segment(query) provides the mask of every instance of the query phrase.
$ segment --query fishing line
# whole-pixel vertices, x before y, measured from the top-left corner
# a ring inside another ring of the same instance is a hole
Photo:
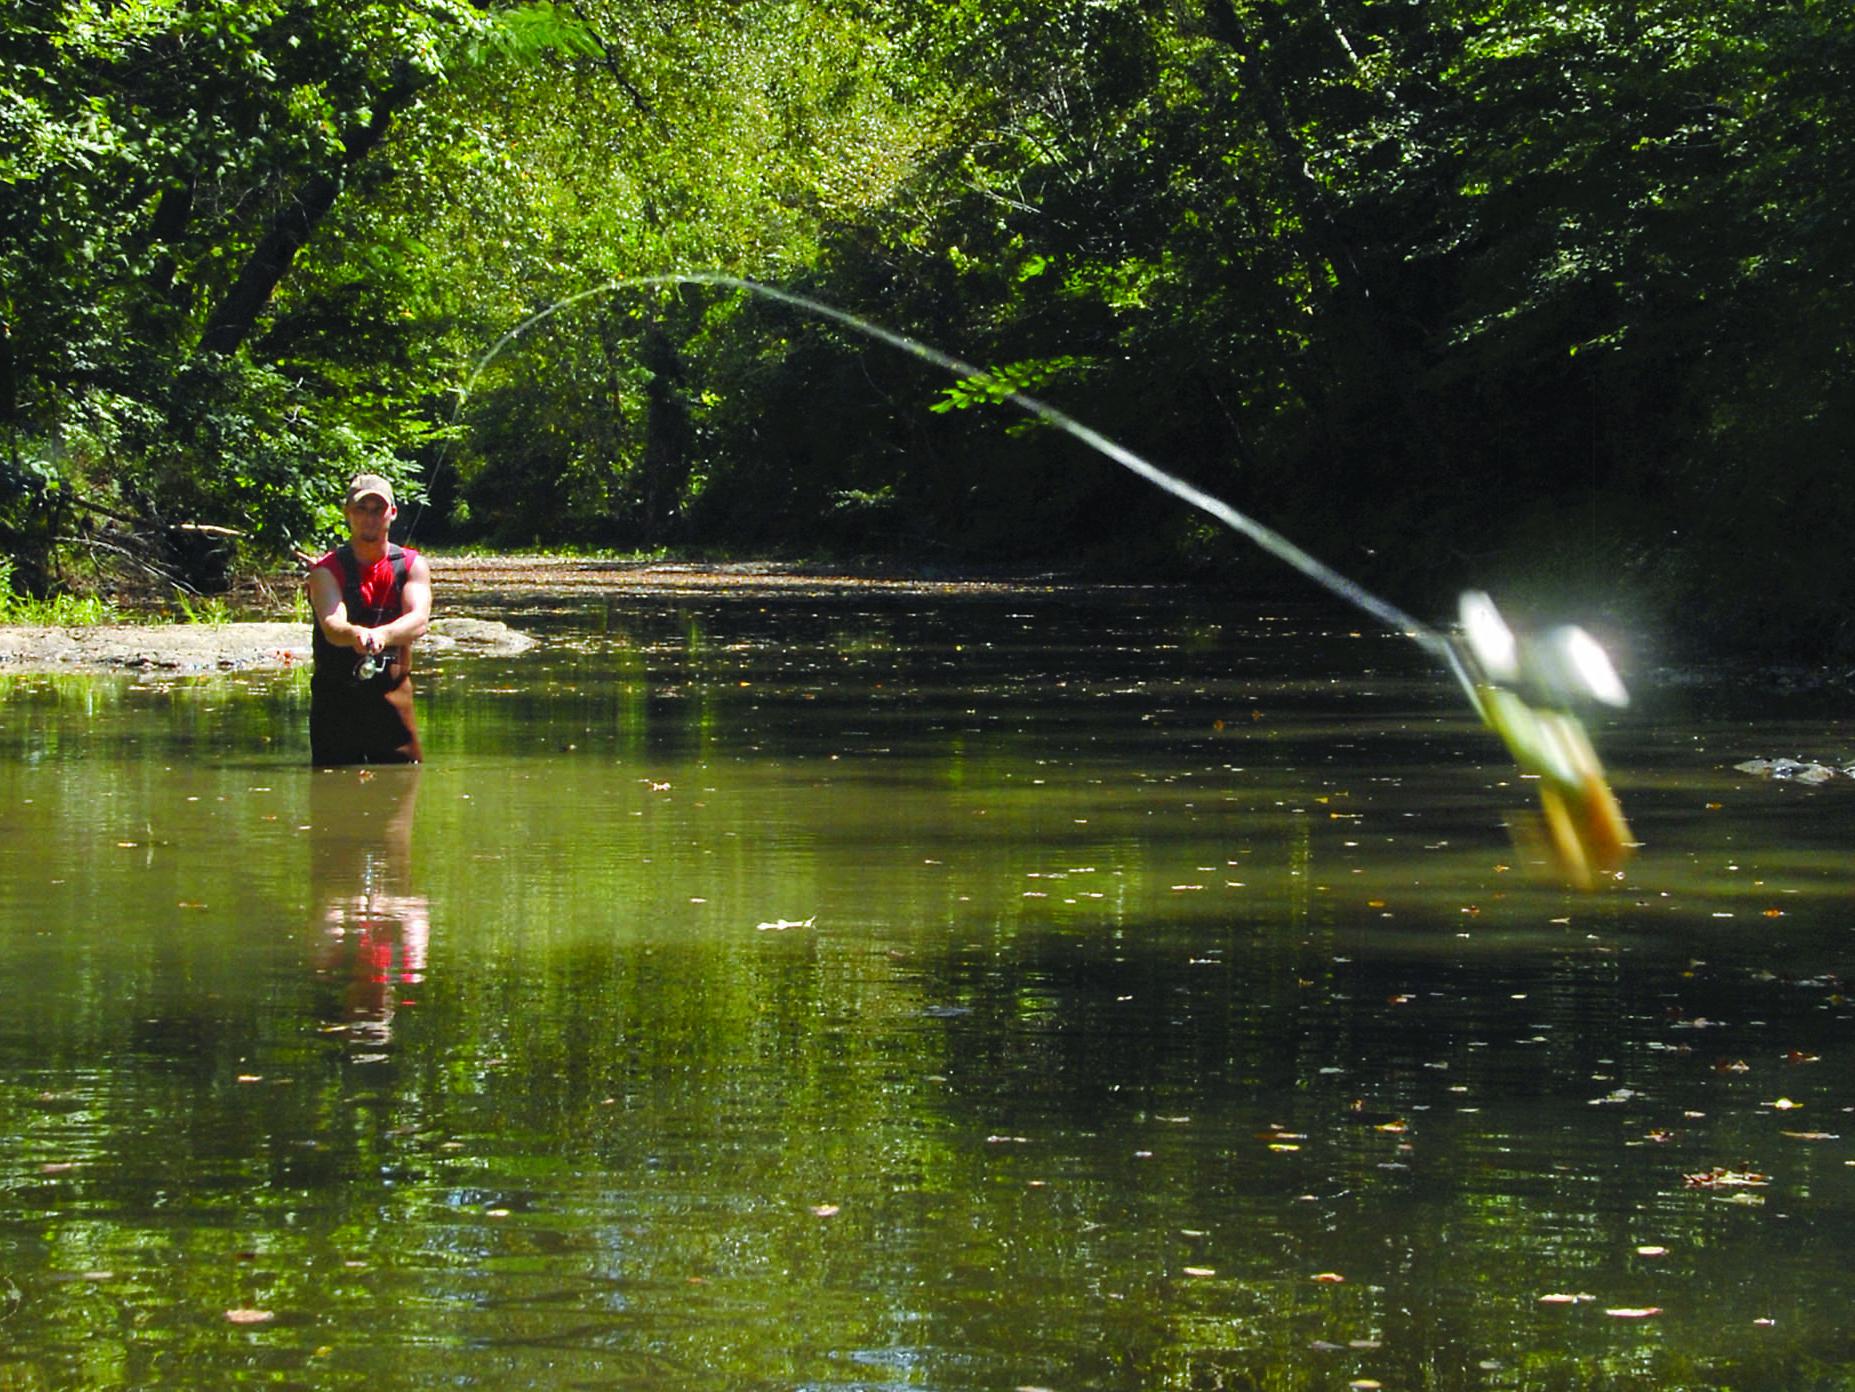
[[[1280,533],[1211,494],[1170,473],[1043,400],[1012,387],[987,370],[920,341],[808,296],[722,273],[691,272],[609,281],[561,300],[533,314],[507,331],[478,359],[460,391],[452,422],[453,427],[482,373],[503,350],[549,318],[588,299],[625,289],[667,285],[706,285],[738,290],[821,317],[945,370],[960,379],[982,383],[1024,411],[1060,429],[1098,453],[1242,535],[1335,596],[1361,610],[1386,627],[1408,637],[1445,662],[1460,682],[1473,691],[1453,646],[1443,634],[1336,571]],[[427,486],[437,479],[445,458],[442,451]],[[417,518],[407,532],[409,543]]]

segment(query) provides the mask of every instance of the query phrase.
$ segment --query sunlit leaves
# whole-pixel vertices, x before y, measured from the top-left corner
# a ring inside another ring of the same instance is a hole
[[[965,378],[945,389],[940,400],[931,405],[930,409],[938,413],[966,409],[983,404],[998,404],[1019,393],[1029,393],[1051,378],[1076,371],[1083,361],[1073,356],[1064,355],[1048,359],[1019,361],[988,368],[983,374]]]
[[[506,58],[526,59],[550,50],[577,57],[602,58],[604,50],[596,34],[569,10],[548,0],[530,0],[530,2],[492,13],[481,40],[483,48]]]

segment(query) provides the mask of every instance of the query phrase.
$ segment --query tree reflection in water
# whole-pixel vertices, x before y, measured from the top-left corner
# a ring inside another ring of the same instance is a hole
[[[405,993],[424,981],[430,930],[429,899],[415,890],[412,860],[412,836],[420,774],[416,765],[379,770],[316,772],[310,785],[310,852],[311,898],[316,913],[315,971],[325,982],[340,984],[340,995],[324,996],[323,1016],[332,1030],[341,1029],[357,1044],[382,1047],[390,1043],[396,1010],[414,1003]]]

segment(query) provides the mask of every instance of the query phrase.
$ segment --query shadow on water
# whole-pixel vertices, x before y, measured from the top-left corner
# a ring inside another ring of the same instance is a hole
[[[1747,751],[1743,725],[1699,714],[1604,732],[1645,850],[1614,892],[1582,897],[1532,879],[1504,824],[1529,793],[1415,650],[1320,609],[1256,612],[1200,595],[1146,591],[1058,595],[627,599],[561,617],[534,658],[438,662],[422,690],[431,764],[359,775],[308,770],[299,692],[285,679],[17,689],[0,702],[0,972],[13,985],[0,1042],[0,1386],[363,1385],[1478,1388],[1844,1388],[1855,1374],[1846,1250],[1855,1233],[1843,790],[1782,787],[1734,771],[1740,757],[1835,733],[1771,718]]]

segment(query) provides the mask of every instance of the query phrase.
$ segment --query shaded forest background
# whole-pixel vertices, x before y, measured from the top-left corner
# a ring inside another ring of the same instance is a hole
[[[489,8],[453,0],[12,0],[0,17],[0,536],[14,585],[33,592],[135,579],[207,592],[335,534],[340,483],[363,467],[395,478],[418,542],[678,549],[1197,576],[1257,589],[1302,583],[1162,494],[971,385],[793,310],[712,286],[631,282],[677,272],[724,271],[817,297],[979,363],[1270,524],[1407,607],[1441,614],[1464,582],[1531,605],[1674,631],[1749,655],[1819,660],[1855,653],[1851,570],[1855,211],[1855,8],[1836,0],[741,0],[595,0]],[[519,323],[576,295],[492,359],[483,356]]]

